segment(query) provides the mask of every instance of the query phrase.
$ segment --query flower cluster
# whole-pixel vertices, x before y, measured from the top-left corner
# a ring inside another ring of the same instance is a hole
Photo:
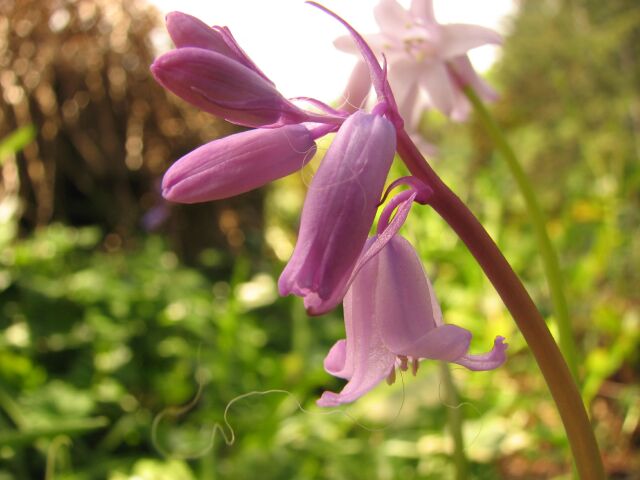
[[[398,232],[414,202],[428,204],[431,188],[411,176],[392,183],[389,190],[403,183],[410,188],[392,197],[380,215],[376,235],[368,238],[396,150],[396,137],[403,124],[384,70],[364,40],[344,20],[362,54],[378,99],[371,112],[337,110],[315,99],[304,99],[314,110],[305,109],[284,98],[244,52],[226,27],[210,27],[187,14],[173,13],[167,16],[167,28],[177,48],[159,57],[150,68],[161,85],[201,109],[236,124],[255,128],[205,144],[177,161],[165,174],[162,184],[163,197],[176,202],[189,203],[221,199],[245,192],[302,168],[316,152],[316,139],[335,131],[335,136],[311,183],[303,206],[297,245],[278,282],[280,294],[301,296],[310,315],[324,314],[343,302],[347,338],[333,346],[324,363],[328,373],[350,380],[340,393],[325,392],[317,404],[325,407],[354,401],[398,368],[407,369],[410,362],[415,373],[420,358],[447,360],[477,370],[493,369],[504,362],[506,345],[499,336],[491,352],[476,356],[468,354],[471,335],[467,330],[443,323],[438,303],[415,250]]]

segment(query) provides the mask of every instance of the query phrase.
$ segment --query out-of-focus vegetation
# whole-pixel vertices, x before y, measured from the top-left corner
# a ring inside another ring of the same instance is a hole
[[[458,406],[447,404],[438,365],[424,361],[417,377],[381,386],[342,413],[330,414],[312,405],[323,389],[339,389],[342,384],[322,371],[322,359],[333,342],[344,335],[340,312],[309,320],[297,299],[277,297],[275,281],[295,241],[295,228],[309,171],[275,183],[263,204],[261,192],[205,207],[172,209],[159,234],[148,234],[139,227],[143,213],[158,205],[153,182],[175,157],[230,128],[191,110],[153,85],[145,70],[152,56],[148,36],[162,23],[137,2],[47,2],[44,10],[28,0],[0,1],[0,28],[1,138],[22,131],[1,144],[0,229],[0,479],[245,479],[381,479],[454,478],[446,414]],[[550,219],[549,230],[560,253],[581,360],[583,388],[610,478],[632,478],[640,468],[640,279],[639,210],[640,199],[640,10],[634,1],[523,0],[501,62],[491,74],[503,97],[493,109],[531,176]],[[496,294],[455,236],[429,208],[415,207],[403,231],[420,250],[448,321],[474,331],[473,349],[486,351],[496,333],[509,337],[509,362],[496,372],[474,373],[454,367],[472,478],[570,478],[569,451],[557,413],[531,356]],[[454,125],[431,113],[425,116],[424,134],[441,147],[433,165],[471,207],[503,249],[546,316],[552,312],[530,223],[504,162],[495,156],[479,124]],[[222,422],[226,404],[240,394],[271,389],[290,391],[243,398],[232,405],[227,415],[237,437],[228,447],[219,436],[211,442],[212,425]],[[181,416],[166,408],[191,403]],[[29,143],[32,124],[37,137]]]

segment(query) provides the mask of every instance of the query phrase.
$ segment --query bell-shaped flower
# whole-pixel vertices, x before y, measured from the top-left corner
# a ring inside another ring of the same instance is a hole
[[[165,174],[162,183],[162,195],[169,200],[182,203],[194,203],[222,199],[246,192],[301,169],[314,155],[316,147],[312,133],[303,125],[287,125],[279,128],[251,130],[235,134],[206,144],[189,153],[173,164]]]
[[[431,285],[425,274],[420,260],[415,250],[408,241],[398,235],[394,235],[375,256],[368,260],[358,272],[344,299],[344,312],[346,339],[338,341],[331,349],[325,360],[324,365],[327,373],[349,380],[340,393],[325,392],[317,402],[320,407],[334,406],[355,401],[386,378],[393,381],[396,367],[406,371],[410,363],[415,374],[420,359],[442,360],[459,364],[471,370],[488,370],[496,368],[505,361],[506,345],[501,337],[496,337],[492,351],[475,356],[468,353],[471,337],[471,332],[457,326],[443,323],[442,314]]]
[[[471,86],[482,99],[494,100],[497,94],[474,72],[467,55],[468,50],[487,44],[501,44],[501,38],[499,34],[485,27],[463,24],[440,24],[436,21],[431,0],[412,0],[410,9],[406,10],[395,0],[381,0],[373,11],[381,33],[364,36],[375,52],[385,54],[389,63],[389,82],[393,90],[401,115],[409,125],[415,124],[420,91],[426,92],[429,104],[458,122],[465,120],[471,107],[462,90],[467,86]],[[362,73],[362,67],[357,65],[344,97],[352,97],[361,100],[367,78]],[[337,38],[335,44],[339,49],[352,53],[357,53],[357,47],[349,36]]]
[[[394,156],[396,144],[396,128],[386,119],[378,115],[358,111],[349,117],[339,129],[312,181],[304,203],[298,239],[295,249],[279,280],[279,290],[282,295],[293,294],[304,297],[305,306],[310,314],[318,315],[327,312],[339,304],[346,291],[349,279],[365,243],[373,221],[382,190]]]

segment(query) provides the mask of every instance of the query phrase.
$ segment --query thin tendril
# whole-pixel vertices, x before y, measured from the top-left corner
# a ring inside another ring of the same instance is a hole
[[[216,435],[220,435],[227,446],[231,446],[235,443],[236,437],[235,432],[229,420],[229,411],[234,404],[244,399],[254,396],[263,396],[273,394],[285,394],[295,402],[299,411],[306,414],[327,416],[332,415],[342,415],[364,430],[370,432],[377,432],[386,430],[398,419],[404,406],[406,396],[404,379],[400,371],[402,382],[402,399],[399,407],[393,418],[386,424],[381,427],[371,427],[366,425],[342,408],[320,411],[310,411],[304,408],[300,402],[291,392],[281,389],[272,389],[261,391],[252,391],[239,395],[228,402],[224,410],[222,423],[216,423],[211,427],[207,442],[205,446],[193,452],[182,453],[171,451],[163,446],[159,439],[159,428],[164,418],[170,415],[176,417],[184,415],[193,409],[201,399],[203,394],[205,383],[201,375],[195,375],[198,386],[195,396],[185,406],[175,407],[168,407],[159,413],[154,419],[151,426],[151,442],[155,449],[164,457],[182,460],[189,460],[199,458],[207,454],[213,448]]]

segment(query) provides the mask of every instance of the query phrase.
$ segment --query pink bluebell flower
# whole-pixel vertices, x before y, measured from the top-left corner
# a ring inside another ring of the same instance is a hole
[[[431,285],[425,274],[418,255],[408,241],[399,235],[394,235],[381,251],[364,264],[356,276],[344,299],[344,312],[346,339],[338,341],[331,349],[324,362],[325,370],[332,375],[349,380],[340,393],[326,391],[317,402],[319,406],[327,407],[353,402],[386,378],[392,381],[395,377],[395,369],[407,370],[410,363],[415,374],[421,359],[443,360],[461,365],[471,370],[488,370],[498,368],[505,360],[506,345],[501,337],[496,337],[492,351],[484,354],[474,355],[468,353],[471,336],[470,332],[457,326],[443,323],[442,314]]]
[[[442,360],[459,364],[471,370],[488,370],[496,368],[506,361],[504,337],[497,337],[490,352],[478,355],[468,354],[471,333],[463,328],[443,323],[442,313],[431,284],[423,269],[419,256],[409,242],[398,234],[407,217],[413,203],[428,203],[433,192],[430,187],[414,177],[403,177],[392,183],[385,194],[400,185],[408,185],[410,189],[393,196],[380,215],[376,235],[368,239],[349,281],[349,287],[343,301],[346,339],[340,340],[333,346],[325,359],[324,365],[326,372],[349,381],[340,393],[324,392],[317,404],[326,407],[353,402],[386,378],[390,382],[394,380],[396,367],[406,372],[411,362],[412,372],[416,374],[420,359]]]
[[[195,203],[223,199],[246,192],[301,169],[315,154],[316,146],[312,133],[303,125],[287,125],[279,128],[267,129],[257,129],[239,133],[207,143],[186,155],[173,164],[165,174],[162,183],[162,195],[169,200],[182,203]]]
[[[385,53],[389,63],[389,81],[394,92],[401,115],[409,125],[414,125],[419,114],[420,92],[424,91],[428,97],[428,105],[436,108],[456,121],[465,121],[470,111],[470,105],[462,90],[466,86],[472,87],[480,97],[486,100],[495,100],[496,92],[477,75],[468,58],[467,51],[486,44],[501,44],[501,38],[499,34],[485,27],[463,24],[438,24],[434,14],[432,0],[412,0],[410,9],[406,10],[395,0],[381,0],[373,11],[381,33],[364,36],[374,51]],[[366,76],[362,75],[362,67],[357,64],[345,94],[347,100],[360,101],[366,89]],[[335,45],[341,50],[357,54],[358,50],[349,36],[337,38]]]

